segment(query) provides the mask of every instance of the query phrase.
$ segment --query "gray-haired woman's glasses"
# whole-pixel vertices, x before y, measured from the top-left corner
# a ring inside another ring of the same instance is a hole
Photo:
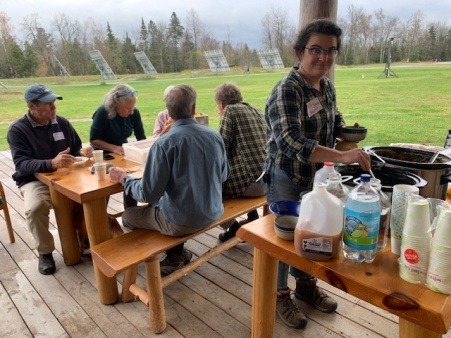
[[[135,90],[131,90],[129,91],[121,94],[117,93],[116,96],[117,98],[126,97],[137,97],[138,92]]]

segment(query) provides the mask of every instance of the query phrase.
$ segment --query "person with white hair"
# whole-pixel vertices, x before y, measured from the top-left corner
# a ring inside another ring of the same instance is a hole
[[[172,125],[173,121],[170,117],[167,109],[164,110],[159,112],[155,121],[153,132],[153,136],[156,137],[160,136],[166,132],[167,132],[171,125]],[[175,87],[173,86],[168,86],[165,90],[163,96],[163,100],[165,100],[170,91]]]
[[[127,84],[118,84],[106,94],[102,105],[98,107],[93,116],[93,121],[90,131],[90,141],[92,146],[96,149],[101,149],[108,152],[124,155],[123,143],[127,143],[127,140],[133,132],[137,140],[142,140],[146,138],[144,129],[139,110],[135,107],[137,98],[137,91]]]

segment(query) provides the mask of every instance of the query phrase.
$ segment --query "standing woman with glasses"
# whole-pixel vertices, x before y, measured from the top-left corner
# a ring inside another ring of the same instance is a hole
[[[106,151],[124,155],[122,144],[127,142],[128,137],[130,137],[133,132],[137,140],[141,140],[146,138],[143,125],[139,111],[135,106],[137,98],[137,91],[127,84],[119,84],[107,93],[102,104],[95,112],[93,116],[93,121],[90,131],[90,141],[92,146],[96,149],[102,149]]]
[[[334,143],[333,134],[335,114],[337,110],[335,89],[331,81],[325,76],[331,68],[339,51],[342,31],[334,22],[327,20],[317,20],[305,26],[299,33],[293,48],[299,63],[298,67],[294,67],[286,77],[279,82],[271,92],[265,107],[265,118],[267,125],[266,164],[268,192],[268,203],[280,200],[291,200],[298,201],[302,192],[312,190],[314,175],[325,161],[345,163],[359,163],[366,172],[370,169],[370,156],[358,148],[342,152],[333,149]],[[287,285],[289,268],[285,263],[279,262],[277,286],[277,300],[276,311],[284,323],[293,328],[304,328],[308,320],[291,297],[291,291]],[[290,272],[296,279],[295,297],[324,312],[333,312],[337,307],[337,302],[316,285],[316,278],[295,268],[290,268]]]

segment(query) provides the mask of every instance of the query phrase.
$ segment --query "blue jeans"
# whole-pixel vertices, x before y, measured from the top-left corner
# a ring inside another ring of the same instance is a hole
[[[299,201],[301,193],[307,190],[307,187],[298,185],[291,181],[291,180],[283,170],[278,168],[273,162],[269,164],[268,172],[269,176],[267,184],[268,186],[267,199],[269,203],[281,200],[290,200]],[[282,290],[287,289],[288,285],[287,283],[288,279],[288,271],[295,278],[304,280],[311,279],[313,276],[293,267],[290,267],[285,263],[279,261],[277,283],[278,290]]]

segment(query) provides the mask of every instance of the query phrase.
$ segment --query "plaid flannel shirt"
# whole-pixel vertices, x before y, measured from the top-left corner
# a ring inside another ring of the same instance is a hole
[[[321,78],[322,94],[304,80],[298,72],[298,68],[294,67],[287,76],[276,85],[270,95],[265,108],[265,118],[267,125],[268,142],[266,146],[267,157],[274,161],[277,166],[286,172],[292,181],[297,184],[311,189],[313,185],[314,173],[323,165],[309,162],[308,159],[315,148],[318,144],[324,146],[332,148],[334,144],[333,135],[334,122],[336,109],[336,97],[335,90],[331,81],[325,77]],[[310,117],[308,114],[307,104],[316,98],[319,100],[322,108]]]
[[[223,183],[223,195],[229,197],[236,197],[242,195],[252,182],[255,182],[262,172],[262,168],[265,157],[266,129],[266,125],[263,116],[260,111],[245,103],[241,102],[233,105],[228,105],[224,110],[220,122],[220,127],[219,131],[224,141],[228,160],[230,168],[230,175],[226,182]]]

